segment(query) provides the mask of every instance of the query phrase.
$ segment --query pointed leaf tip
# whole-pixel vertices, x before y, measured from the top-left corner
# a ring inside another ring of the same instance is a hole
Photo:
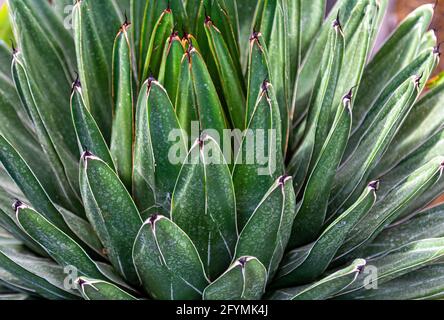
[[[368,186],[370,188],[374,190],[374,191],[378,191],[380,187],[380,182],[379,180],[375,180],[375,181],[370,182]]]
[[[17,199],[16,198],[12,205],[12,207],[14,211],[14,212],[18,213],[19,210],[22,209],[26,207],[24,203],[21,201]]]

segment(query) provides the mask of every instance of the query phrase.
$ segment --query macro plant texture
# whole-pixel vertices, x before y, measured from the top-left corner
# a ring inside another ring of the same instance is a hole
[[[8,0],[8,7],[15,40],[12,49],[0,43],[0,299],[40,298],[105,300],[162,299],[248,300],[269,299],[436,299],[444,297],[444,206],[428,207],[444,190],[444,82],[428,81],[439,61],[440,49],[430,25],[435,5],[420,6],[407,17],[374,55],[373,49],[389,0],[340,0],[326,16],[326,0]],[[228,128],[237,133],[221,140]]]

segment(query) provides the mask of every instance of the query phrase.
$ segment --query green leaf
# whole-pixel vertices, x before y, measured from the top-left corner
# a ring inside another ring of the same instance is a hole
[[[73,13],[73,23],[77,62],[85,100],[89,110],[98,124],[106,140],[109,141],[111,134],[112,112],[111,114],[112,98],[112,61],[114,40],[122,21],[119,15],[119,9],[114,1],[103,1],[84,0],[76,2]]]
[[[261,33],[256,32],[250,37],[249,47],[248,66],[247,70],[248,76],[248,86],[246,108],[245,127],[248,127],[253,115],[259,94],[262,90],[262,85],[270,76],[268,56],[263,38]]]
[[[282,154],[279,146],[281,145],[279,109],[277,105],[274,88],[271,84],[265,81],[257,98],[255,108],[250,122],[242,137],[242,142],[236,156],[232,175],[235,188],[238,217],[239,231],[244,227],[263,197],[279,176],[283,174],[283,163]]]
[[[420,81],[418,88],[418,92],[421,92],[425,85],[427,79],[433,70],[437,62],[437,56],[434,49],[429,49],[421,54],[402,70],[389,82],[375,102],[371,105],[365,118],[359,127],[353,132],[346,150],[346,154],[344,160],[351,156],[365,136],[374,124],[378,116],[384,113],[384,106],[391,98],[395,90],[411,77],[416,76],[421,76],[420,80],[424,79],[424,81]],[[415,100],[410,103],[412,103],[417,100]]]
[[[210,279],[214,279],[222,273],[233,259],[236,242],[238,237],[235,195],[229,167],[219,146],[215,140],[208,135],[195,142],[183,166],[177,181],[172,200],[171,209],[171,219],[188,235],[195,245],[205,266],[206,273]]]
[[[373,286],[376,283],[378,287],[389,281],[410,273],[416,273],[417,270],[440,260],[444,254],[444,238],[438,238],[436,239],[428,239],[410,243],[397,249],[388,252],[384,255],[375,259],[367,261],[367,265],[357,279],[343,294],[345,294],[363,289],[365,285]],[[366,278],[371,277],[370,281]],[[346,295],[339,297],[348,297]]]
[[[356,253],[352,252],[363,244],[372,240],[387,226],[403,213],[410,204],[415,201],[417,197],[424,193],[440,179],[443,169],[443,162],[444,158],[441,156],[435,158],[405,178],[397,187],[392,190],[383,198],[379,200],[366,216],[364,216],[360,222],[350,233],[347,240],[341,248],[336,259],[343,257],[347,254],[354,256]]]
[[[212,54],[218,71],[222,86],[222,90],[227,103],[229,115],[234,128],[245,129],[245,109],[244,111],[245,102],[243,76],[239,66],[235,62],[230,54],[229,48],[224,40],[221,32],[214,24],[212,20],[208,17],[205,22],[205,29]]]
[[[181,66],[181,62],[185,52],[181,39],[176,32],[171,35],[167,41],[163,55],[162,63],[160,68],[159,77],[159,81],[165,88],[172,102],[175,104],[177,95],[182,93],[179,91],[178,93],[178,87],[181,86],[180,81]]]
[[[287,7],[288,15],[288,42],[290,58],[290,77],[291,83],[289,89],[293,91],[296,90],[299,72],[302,62],[311,43],[312,43],[320,29],[325,15],[326,7],[326,1],[324,0],[317,1],[305,0],[295,0],[291,1],[288,1]],[[293,119],[295,108],[297,108],[295,101],[292,101],[290,112],[291,119]],[[295,95],[292,99],[296,99]]]
[[[264,42],[268,50],[269,61],[270,63],[269,68],[270,72],[269,79],[274,86],[279,107],[281,122],[282,142],[282,149],[285,156],[289,137],[290,119],[290,66],[290,56],[288,40],[288,29],[287,2],[283,0],[269,1],[261,0],[262,4],[258,4],[256,14],[255,29],[260,31],[263,36]]]
[[[441,205],[416,214],[412,218],[407,218],[390,226],[383,231],[370,243],[363,250],[362,254],[367,257],[372,257],[381,255],[388,251],[398,248],[411,242],[428,239],[429,238],[439,238],[444,236],[443,226],[444,224],[444,205]]]
[[[136,124],[136,133],[133,188],[137,204],[141,212],[155,205],[163,208],[162,212],[170,212],[170,202],[183,160],[186,156],[186,142],[176,116],[171,102],[165,89],[151,77],[142,87],[137,107]]]
[[[71,98],[71,106],[72,120],[75,128],[79,146],[79,150],[84,151],[84,149],[89,150],[105,161],[109,166],[115,170],[115,166],[109,149],[107,144],[96,122],[86,106],[84,99],[80,82],[76,82],[73,86],[73,90]]]
[[[341,269],[310,285],[278,290],[272,293],[269,298],[271,300],[325,300],[330,298],[339,293],[348,287],[354,282],[355,282],[359,274],[366,265],[366,261],[362,259],[357,259],[349,266],[343,269]]]
[[[55,225],[64,231],[70,233],[69,229],[64,221],[62,216],[48,196],[47,194],[29,167],[23,159],[6,139],[0,134],[0,161],[3,165],[11,177],[30,202],[34,208],[43,213],[45,217]]]
[[[299,245],[308,243],[314,240],[319,233],[325,220],[328,206],[328,201],[336,172],[342,158],[349,136],[351,128],[351,95],[344,98],[342,107],[338,109],[335,122],[325,142],[319,157],[307,182],[303,195],[302,203],[299,209],[293,226],[292,235],[289,246],[293,248]]]
[[[14,238],[19,240],[27,246],[31,250],[37,253],[42,256],[47,256],[44,250],[20,228],[18,227],[16,217],[13,210],[11,209],[11,205],[14,199],[24,199],[25,197],[16,187],[15,183],[9,178],[2,168],[1,172],[0,185],[0,225],[10,233]]]
[[[55,300],[68,300],[79,299],[73,290],[68,290],[64,288],[64,280],[68,274],[64,273],[62,268],[48,260],[36,257],[24,251],[10,248],[4,246],[0,246],[0,259],[1,269],[5,270],[18,279],[37,294],[45,298]]]
[[[184,131],[191,137],[191,133],[192,123],[199,122],[198,105],[195,97],[191,66],[188,55],[183,55],[181,61],[180,70],[178,78],[178,83],[175,104],[176,115],[177,115],[179,122]],[[195,45],[195,42],[192,43]]]
[[[60,125],[65,119],[56,119],[53,112],[58,113],[50,109],[45,106],[44,108],[36,102],[34,89],[31,85],[30,79],[28,76],[28,70],[22,59],[22,55],[18,52],[13,55],[12,70],[13,78],[18,93],[22,103],[33,121],[37,136],[50,167],[53,175],[55,175],[55,180],[59,196],[58,201],[75,212],[81,212],[81,205],[77,194],[78,186],[78,170],[76,157],[69,153],[65,146],[66,141],[70,138],[65,139],[63,135],[59,133],[55,125]],[[72,121],[70,125],[64,129],[69,131],[72,126]]]
[[[119,31],[115,40],[113,52],[113,95],[114,105],[113,120],[110,149],[120,178],[129,191],[131,189],[133,162],[133,145],[134,125],[133,121],[134,117],[133,98],[133,75],[132,71],[133,67],[133,58],[131,52],[130,38],[128,33],[129,23],[125,22]]]
[[[372,49],[375,33],[382,21],[378,13],[384,12],[382,2],[378,0],[369,0],[361,12],[357,7],[357,12],[353,12],[349,21],[344,28],[345,48],[344,57],[344,66],[341,70],[340,76],[337,85],[333,102],[333,109],[338,106],[344,94],[349,90],[350,86],[356,85],[359,88],[364,69],[367,63],[368,57]],[[329,127],[331,124],[336,110],[334,109],[330,116]]]
[[[327,18],[326,18],[315,39],[311,39],[311,44],[302,63],[299,73],[299,80],[295,92],[295,101],[296,105],[294,121],[298,122],[305,116],[309,100],[321,67],[321,63],[324,50],[332,24],[337,17],[338,11],[340,14],[340,21],[344,29],[348,29],[348,34],[353,34],[360,23],[353,23],[362,21],[363,13],[371,0],[344,0],[342,1],[337,1]],[[345,48],[350,51],[355,48]],[[348,87],[355,85],[349,83]]]
[[[364,183],[366,184],[370,173],[377,164],[381,157],[386,151],[403,120],[410,110],[412,105],[419,93],[418,82],[418,77],[414,76],[409,78],[400,86],[395,90],[385,104],[381,106],[381,110],[368,130],[353,154],[338,170],[335,180],[329,205],[329,211],[330,215],[336,215],[342,213],[351,203],[355,201],[362,189]]]
[[[282,176],[272,186],[259,204],[241,233],[236,248],[235,258],[240,258],[244,256],[254,256],[267,268],[268,280],[272,279],[282,258],[291,233],[291,226],[295,216],[295,197],[291,177]]]
[[[436,263],[420,269],[379,285],[377,289],[369,290],[361,290],[344,295],[339,298],[349,300],[355,299],[366,300],[435,300],[442,299],[444,292],[443,282],[444,278],[444,263]]]
[[[141,82],[146,80],[150,76],[157,76],[159,72],[161,62],[164,50],[164,46],[168,38],[173,31],[174,25],[172,10],[170,8],[166,8],[162,13],[158,19],[153,29],[149,44],[148,50],[146,55],[145,62],[143,69],[142,78],[138,80]]]
[[[187,234],[171,221],[162,216],[153,215],[141,228],[134,245],[133,252],[134,263],[141,281],[145,289],[154,299],[169,300],[179,300],[200,299],[204,290],[208,283],[201,260],[195,246]]]
[[[334,96],[342,66],[344,53],[344,37],[341,28],[337,20],[329,32],[328,42],[323,55],[321,71],[319,73],[309,106],[307,120],[303,142],[292,158],[289,165],[289,171],[294,176],[295,189],[297,195],[302,188],[310,167],[310,162],[315,163],[317,160],[323,144],[327,137],[330,130],[329,124],[331,112],[333,109]]]
[[[326,1],[324,0],[317,1],[305,0],[298,0],[301,2],[300,11],[301,11],[300,18],[300,46],[300,50],[301,59],[304,59],[311,43],[313,42],[313,40],[318,33],[323,21],[325,15],[326,7]],[[291,21],[291,16],[289,17],[290,21]]]
[[[145,16],[145,9],[150,2],[153,2],[149,0],[130,0],[130,4],[131,22],[133,26],[132,30],[132,34],[131,38],[134,45],[134,55],[136,63],[135,71],[137,75],[136,78],[138,79],[139,68],[141,61],[141,44],[143,40],[142,37],[142,28],[147,21],[144,20]]]
[[[64,208],[58,207],[58,209],[63,216],[66,223],[75,235],[84,243],[96,253],[101,257],[105,257],[103,247],[92,226],[88,221],[70,212]]]
[[[382,176],[382,184],[379,196],[384,197],[404,181],[406,177],[423,166],[436,157],[443,156],[444,136],[444,128],[437,133],[421,145],[418,145],[416,150],[404,158],[399,164]],[[409,214],[414,211],[406,210],[406,213]],[[422,203],[423,206],[428,203]]]
[[[221,102],[218,96],[218,94],[210,73],[205,63],[201,54],[194,48],[190,47],[187,52],[187,58],[183,61],[187,61],[191,70],[192,83],[200,124],[201,130],[210,129],[217,131],[221,138],[223,135],[223,130],[227,128],[227,123]]]
[[[444,97],[444,83],[434,88],[419,100],[413,107],[402,126],[390,145],[391,152],[385,154],[378,165],[374,170],[373,175],[382,175],[392,169],[410,154],[418,149],[418,146],[423,145],[439,132],[444,121],[444,113],[441,107],[441,102]]]
[[[89,257],[82,247],[78,244],[70,237],[39,213],[21,203],[15,204],[17,219],[19,226],[47,252],[57,263],[63,267],[72,266],[76,268],[83,275],[94,277],[101,279],[105,278],[95,262]]]
[[[273,284],[273,286],[283,287],[291,285],[298,285],[308,283],[316,279],[324,273],[333,259],[336,253],[344,242],[352,229],[357,225],[361,218],[365,216],[375,204],[376,198],[376,190],[378,186],[379,182],[371,182],[367,188],[355,204],[328,226],[314,243],[298,249],[289,252],[284,258],[279,271]]]
[[[115,269],[131,283],[138,284],[136,272],[132,261],[131,250],[138,231],[142,223],[139,213],[127,190],[116,174],[105,162],[94,156],[90,152],[86,152],[82,155],[80,177],[82,197],[88,219],[92,225],[103,245],[107,255]]]
[[[85,300],[97,300],[101,301],[105,300],[116,301],[132,300],[136,300],[136,298],[116,286],[115,285],[105,281],[94,279],[90,279],[82,277],[77,280],[79,286],[78,290],[82,295]]]
[[[411,13],[405,18],[367,66],[366,66],[354,106],[353,119],[353,130],[357,129],[362,123],[367,113],[372,109],[368,107],[373,105],[386,87],[390,80],[414,60],[417,51],[424,33],[429,25],[433,15],[433,10],[432,5],[428,4],[420,7]]]
[[[240,56],[240,60],[243,70],[246,70],[248,63],[248,51],[249,37],[252,32],[252,27],[254,16],[255,11],[258,4],[258,0],[241,0],[243,1],[236,0],[237,10],[238,14],[239,30],[239,38]],[[187,2],[192,2],[191,0]]]
[[[267,282],[267,271],[260,261],[253,257],[242,257],[232,264],[228,270],[206,288],[203,295],[203,300],[260,300],[264,292]]]
[[[46,4],[37,5],[34,0],[12,0],[7,2],[10,10],[11,22],[17,32],[16,37],[20,51],[23,55],[24,59],[23,63],[29,77],[30,89],[33,93],[38,108],[41,112],[42,119],[52,138],[57,140],[55,144],[68,173],[73,169],[69,161],[77,157],[77,147],[75,133],[72,129],[72,124],[68,121],[70,113],[68,106],[73,72],[69,60],[63,53],[68,52],[59,41],[69,39],[69,35],[62,24],[52,12],[48,14],[47,10],[52,11]],[[74,171],[70,177],[70,182],[75,184],[78,174]],[[55,30],[59,30],[64,35],[56,37]],[[48,21],[52,22],[52,29],[48,28]]]

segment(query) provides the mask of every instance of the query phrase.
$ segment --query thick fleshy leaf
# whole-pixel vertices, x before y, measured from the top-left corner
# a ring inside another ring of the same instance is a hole
[[[378,165],[374,170],[373,175],[381,175],[392,169],[396,165],[403,159],[412,152],[417,150],[418,146],[425,144],[430,140],[432,136],[439,132],[444,121],[444,113],[441,107],[444,96],[444,84],[441,84],[429,92],[414,105],[402,126],[389,147],[391,151],[385,154]]]
[[[266,46],[268,50],[269,62],[269,68],[270,74],[268,79],[274,86],[279,107],[281,122],[282,142],[282,149],[285,155],[287,149],[287,145],[289,140],[290,116],[290,93],[291,89],[290,74],[290,58],[288,32],[287,1],[282,0],[270,1],[261,0],[257,7],[256,16],[256,20],[254,23],[255,29],[261,32]]]
[[[305,0],[299,0],[301,4],[300,7],[301,14],[300,15],[300,24],[299,26],[301,31],[300,34],[300,48],[299,48],[301,59],[304,59],[309,48],[315,37],[318,33],[323,21],[325,15],[326,5],[326,1],[324,0],[317,1]],[[291,15],[289,19],[291,20]]]
[[[125,22],[122,26],[115,40],[113,52],[113,95],[114,105],[113,120],[110,150],[120,178],[129,191],[131,189],[133,162],[134,109],[133,104],[133,60],[131,50],[132,52],[128,30],[130,26],[129,22]]]
[[[134,0],[144,3],[136,5],[138,6],[132,12],[138,12],[140,15],[139,19],[141,19],[139,29],[140,27],[140,38],[139,43],[136,47],[138,54],[138,61],[139,79],[142,75],[140,74],[143,70],[144,64],[149,54],[149,47],[152,40],[156,35],[157,30],[159,30],[159,19],[165,10],[170,11],[174,17],[174,28],[177,30],[182,30],[192,32],[187,24],[187,13],[185,7],[188,3],[195,3],[199,5],[201,1],[187,1],[187,3],[181,0],[173,0],[169,1],[161,0]],[[173,32],[173,24],[171,24],[169,30],[165,30],[168,35]],[[157,43],[162,43],[162,53],[163,51],[163,42],[154,42]],[[166,41],[167,37],[163,40]]]
[[[178,93],[178,87],[181,85],[180,82],[181,62],[185,52],[181,39],[175,31],[170,36],[165,47],[162,62],[159,73],[159,82],[163,85],[169,96],[174,105],[176,102],[176,97]]]
[[[335,121],[322,149],[319,157],[308,180],[304,191],[301,205],[296,216],[289,245],[292,248],[302,244],[307,244],[315,239],[321,229],[326,217],[328,202],[336,171],[340,163],[347,143],[351,128],[351,95],[344,98],[342,107],[338,109]]]
[[[198,112],[201,130],[210,129],[217,131],[221,138],[223,135],[223,131],[227,126],[227,122],[221,102],[211,76],[201,54],[194,48],[190,47],[186,53],[187,57],[183,60],[188,62],[191,71],[192,87],[194,92],[197,112]]]
[[[82,296],[86,300],[98,300],[102,301],[104,300],[117,301],[132,300],[136,300],[136,298],[112,284],[108,282],[100,280],[81,277],[77,281],[79,287],[78,289]]]
[[[89,110],[98,124],[106,140],[109,141],[111,135],[112,109],[112,66],[113,46],[116,34],[122,22],[120,15],[119,9],[114,1],[105,1],[83,0],[76,2],[73,13],[73,23],[77,62],[85,100]]]
[[[417,57],[394,77],[387,85],[373,104],[370,106],[365,118],[358,128],[353,132],[347,147],[344,160],[351,156],[365,136],[374,124],[379,115],[384,114],[383,110],[385,109],[384,105],[391,99],[393,92],[411,77],[415,76],[420,77],[420,80],[425,79],[418,82],[418,92],[421,92],[425,86],[426,80],[432,72],[439,59],[437,54],[433,48],[430,48]]]
[[[52,9],[46,4],[38,5],[34,0],[12,0],[8,2],[11,20],[14,26],[15,34],[20,50],[23,54],[23,63],[28,73],[30,86],[35,98],[36,104],[41,112],[42,119],[52,138],[57,140],[56,147],[60,149],[59,154],[63,151],[67,158],[61,157],[67,167],[69,158],[77,154],[75,134],[69,121],[69,97],[72,74],[71,64],[65,55],[70,49],[64,50],[60,40],[65,41],[70,38],[68,33],[56,16],[52,12],[48,14]],[[62,36],[56,36],[56,30],[62,32]],[[51,27],[48,26],[51,20]]]
[[[328,299],[339,293],[351,285],[357,278],[359,274],[366,265],[366,261],[362,259],[359,259],[354,261],[351,265],[343,269],[341,269],[318,281],[310,285],[302,286],[293,288],[283,289],[273,292],[269,297],[270,300],[323,300]]]
[[[17,220],[21,228],[45,250],[57,263],[63,267],[67,267],[71,266],[76,268],[81,275],[103,279],[105,278],[94,261],[88,255],[81,246],[70,237],[50,222],[41,214],[21,203],[15,203]]]
[[[184,131],[191,137],[192,133],[191,132],[192,124],[200,123],[199,121],[198,106],[194,92],[194,88],[192,75],[192,71],[190,67],[190,62],[186,54],[181,58],[181,63],[176,96],[175,105],[176,114],[178,118],[180,124]],[[197,139],[197,137],[192,137],[192,139]],[[190,146],[191,142],[186,145]]]
[[[354,299],[365,300],[438,300],[443,298],[444,294],[444,288],[443,284],[444,276],[444,263],[437,263],[420,269],[379,285],[377,289],[367,290],[361,290],[341,296],[341,299],[352,300]]]
[[[329,32],[332,24],[340,12],[340,21],[344,29],[348,30],[347,34],[353,35],[360,23],[365,19],[361,19],[365,14],[365,10],[369,7],[376,7],[374,0],[346,0],[342,1],[338,1],[329,14],[318,33],[316,39],[312,40],[310,46],[302,63],[299,74],[299,80],[295,92],[296,97],[295,101],[296,105],[294,120],[298,122],[302,119],[306,113],[308,103],[310,99],[312,90],[315,86],[316,81],[321,65],[323,50],[327,41]],[[345,51],[352,52],[355,48],[347,46]],[[348,83],[347,88],[357,83]],[[342,95],[346,92],[341,92]]]
[[[46,218],[65,232],[69,232],[69,229],[64,221],[62,216],[48,196],[48,195],[39,182],[29,167],[23,159],[6,139],[0,134],[0,161],[3,165],[8,173],[32,205],[36,209],[43,213]]]
[[[293,1],[288,1],[288,40],[290,63],[290,79],[291,81],[289,89],[291,94],[295,90],[298,79],[299,69],[309,47],[321,27],[325,15],[326,5],[326,1],[324,0],[317,1],[305,0],[295,0]],[[297,107],[295,101],[293,101],[290,110],[290,117],[293,119],[295,108]]]
[[[366,266],[356,280],[344,293],[353,292],[357,290],[365,291],[365,286],[373,287],[376,283],[378,287],[389,281],[411,273],[415,274],[418,269],[439,261],[444,255],[444,238],[438,238],[436,239],[429,239],[410,243],[397,249],[387,252],[382,256],[372,260],[368,260]],[[348,297],[346,295],[342,297]]]
[[[379,112],[372,125],[362,138],[360,143],[351,157],[340,167],[336,176],[329,205],[329,212],[331,216],[343,212],[347,207],[351,203],[355,201],[362,189],[363,184],[367,182],[369,175],[387,149],[403,120],[410,110],[412,105],[419,93],[418,89],[418,77],[414,76],[409,78],[395,90],[387,101],[381,108],[381,112]]]
[[[19,52],[15,52],[12,65],[12,71],[14,82],[22,103],[28,112],[34,124],[38,139],[46,156],[52,172],[56,179],[57,187],[60,199],[56,199],[62,204],[74,211],[81,211],[81,208],[77,193],[78,187],[78,179],[77,156],[68,153],[65,143],[69,140],[56,130],[54,126],[56,122],[58,126],[67,119],[54,119],[54,112],[48,108],[38,104],[36,98],[36,92],[32,86],[28,74],[26,65],[23,63],[22,56]],[[69,126],[64,129],[69,130],[73,127],[70,121]]]
[[[261,33],[255,32],[250,38],[249,46],[248,67],[247,71],[248,77],[248,86],[245,122],[246,121],[245,127],[247,128],[252,118],[254,112],[258,97],[262,89],[262,85],[270,76],[268,56],[264,41]]]
[[[230,54],[229,48],[224,39],[221,32],[214,24],[212,20],[208,17],[205,22],[205,28],[213,57],[217,67],[222,86],[222,90],[224,94],[228,109],[228,113],[234,128],[243,129],[245,128],[245,102],[243,76],[239,66],[235,62]]]
[[[335,92],[333,103],[333,112],[330,116],[329,126],[331,126],[332,120],[336,112],[335,108],[337,108],[344,94],[354,85],[359,88],[364,69],[367,63],[368,57],[372,49],[375,34],[375,30],[378,30],[381,22],[380,14],[385,12],[382,2],[378,0],[369,0],[367,4],[363,7],[363,11],[353,13],[348,23],[345,25],[343,30],[345,39],[344,66],[341,71]],[[338,13],[340,18],[342,13]]]
[[[134,70],[138,75],[139,67],[141,52],[140,48],[142,39],[142,27],[146,21],[144,21],[145,15],[145,9],[150,0],[130,0],[131,2],[130,4],[131,22],[133,26],[132,31],[132,41],[134,45],[134,52],[135,70]],[[138,76],[135,77],[138,78]]]
[[[133,188],[137,205],[142,212],[154,206],[161,207],[163,212],[169,213],[171,198],[183,161],[187,154],[186,141],[175,114],[174,109],[166,91],[158,82],[151,78],[142,86],[137,106],[136,123],[136,134],[134,168]]]
[[[99,256],[106,258],[104,252],[103,247],[92,226],[88,221],[83,218],[78,216],[63,208],[58,207],[58,209],[62,215],[66,223],[70,229],[77,237],[79,239],[90,248]]]
[[[237,10],[238,14],[239,30],[239,38],[240,56],[240,60],[243,70],[246,70],[248,65],[248,49],[247,49],[249,41],[248,39],[252,32],[252,26],[254,17],[254,13],[258,4],[257,0],[244,0],[242,1],[236,0]]]
[[[291,177],[282,176],[271,187],[257,207],[245,227],[240,234],[235,253],[236,258],[240,258],[244,256],[254,256],[267,268],[268,280],[271,281],[284,254],[291,232],[291,228],[295,215],[295,196]],[[257,237],[258,233],[262,236]]]
[[[363,249],[362,255],[368,257],[378,256],[390,250],[392,250],[412,242],[432,238],[439,238],[444,236],[444,205],[439,206],[431,209],[428,209],[415,215],[411,218],[397,223],[384,230],[370,243]]]
[[[233,259],[236,242],[238,237],[235,194],[230,171],[223,154],[217,142],[209,136],[206,136],[196,142],[191,149],[178,177],[171,204],[171,219],[191,238],[197,249],[204,264],[208,277],[213,280],[222,273]]]
[[[119,179],[114,171],[104,162],[89,152],[85,152],[82,156],[80,178],[82,197],[88,219],[102,243],[106,254],[117,271],[131,283],[137,284],[138,280],[132,260],[131,252],[134,241],[142,223],[139,213],[131,197],[123,184]]]
[[[253,257],[242,257],[235,262],[228,270],[206,288],[203,295],[203,300],[260,300],[264,292],[267,282],[267,271],[261,262],[257,259]]]
[[[80,82],[76,82],[73,86],[73,90],[71,98],[71,108],[72,118],[78,141],[79,147],[79,151],[89,150],[105,161],[109,166],[115,170],[115,166],[109,149],[107,144],[97,124],[92,115],[89,111],[85,103]]]
[[[35,154],[44,153],[32,126],[32,121],[27,110],[20,100],[13,82],[11,68],[11,53],[4,43],[0,41],[0,117],[2,120],[0,123],[0,133],[6,138],[21,155],[35,173],[42,185],[52,196],[56,202],[62,202],[63,197],[52,177],[53,173],[51,166],[48,166],[48,162],[46,156],[36,158]]]
[[[42,256],[46,256],[45,251],[18,226],[14,210],[12,210],[11,205],[14,199],[25,199],[25,197],[17,188],[15,184],[7,175],[2,168],[0,175],[0,225],[12,235],[13,235],[15,239],[20,240],[24,244],[31,250],[37,253]]]
[[[279,110],[275,94],[274,87],[265,80],[262,85],[248,126],[242,137],[242,141],[236,155],[235,164],[233,171],[233,181],[235,186],[238,216],[239,229],[242,230],[263,197],[278,177],[283,174],[283,160],[280,148],[281,136]],[[256,144],[253,142],[255,137]]]
[[[302,144],[292,158],[289,165],[289,170],[292,174],[294,178],[295,188],[297,195],[302,188],[310,167],[310,163],[316,163],[319,154],[323,144],[328,135],[330,129],[329,125],[336,87],[338,83],[343,61],[344,51],[344,37],[342,32],[342,28],[339,21],[335,19],[335,22],[329,33],[328,42],[322,58],[322,64],[310,102],[304,136]]]
[[[416,150],[403,159],[399,164],[381,177],[382,185],[379,194],[382,200],[390,192],[398,187],[404,181],[406,177],[426,164],[430,161],[437,157],[444,156],[443,148],[444,146],[444,128],[437,133],[421,145],[418,146]],[[406,210],[406,215],[415,211]],[[418,205],[423,206],[428,203],[418,203]]]
[[[172,10],[170,8],[166,8],[161,14],[153,28],[144,64],[143,71],[139,80],[140,82],[145,81],[148,77],[153,76],[157,76],[159,72],[161,62],[164,50],[164,46],[168,38],[173,31],[174,23]]]
[[[196,248],[193,243],[184,231],[171,221],[162,216],[154,215],[143,225],[136,239],[133,250],[133,257],[136,268],[141,281],[146,291],[155,299],[168,300],[179,300],[200,299],[204,290],[208,283],[204,270],[203,265]]]
[[[444,157],[441,156],[434,159],[411,174],[407,177],[395,188],[383,198],[377,202],[367,215],[362,218],[360,222],[350,233],[347,240],[338,252],[338,258],[343,257],[348,254],[354,256],[360,253],[352,253],[355,249],[360,247],[364,243],[368,242],[375,238],[381,231],[403,213],[410,204],[415,201],[417,197],[424,193],[440,179],[442,174],[443,169]]]
[[[372,182],[355,204],[329,225],[315,242],[302,248],[291,251],[285,256],[275,280],[272,286],[284,287],[308,283],[316,279],[326,271],[335,254],[344,242],[350,231],[357,225],[361,218],[369,212],[376,200],[376,190],[378,186],[378,182]]]
[[[384,90],[392,78],[398,74],[400,70],[404,69],[414,59],[424,33],[427,29],[433,16],[433,10],[432,5],[428,4],[420,7],[411,13],[405,18],[367,66],[366,66],[354,106],[353,119],[353,129],[355,130],[360,126],[366,115],[370,110],[369,106],[373,105]]]
[[[64,280],[68,274],[64,273],[62,268],[48,260],[36,257],[26,251],[0,246],[0,259],[1,269],[5,270],[12,275],[17,278],[29,288],[39,295],[48,299],[57,300],[67,300],[78,299],[76,292],[71,289],[65,289],[64,284]]]

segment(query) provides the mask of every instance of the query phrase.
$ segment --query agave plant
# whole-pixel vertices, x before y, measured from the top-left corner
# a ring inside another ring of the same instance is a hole
[[[444,144],[444,86],[436,80],[434,86],[427,85],[441,54],[433,31],[427,31],[435,9],[430,5],[421,6],[407,17],[374,55],[375,42],[389,0],[340,0],[326,16],[326,0],[124,0],[40,0],[8,0],[16,43],[12,51],[0,44],[0,297],[15,299],[38,297],[50,299],[285,299],[408,299],[441,298],[444,294],[444,206],[428,207],[443,192]],[[218,139],[231,131],[228,141]]]

